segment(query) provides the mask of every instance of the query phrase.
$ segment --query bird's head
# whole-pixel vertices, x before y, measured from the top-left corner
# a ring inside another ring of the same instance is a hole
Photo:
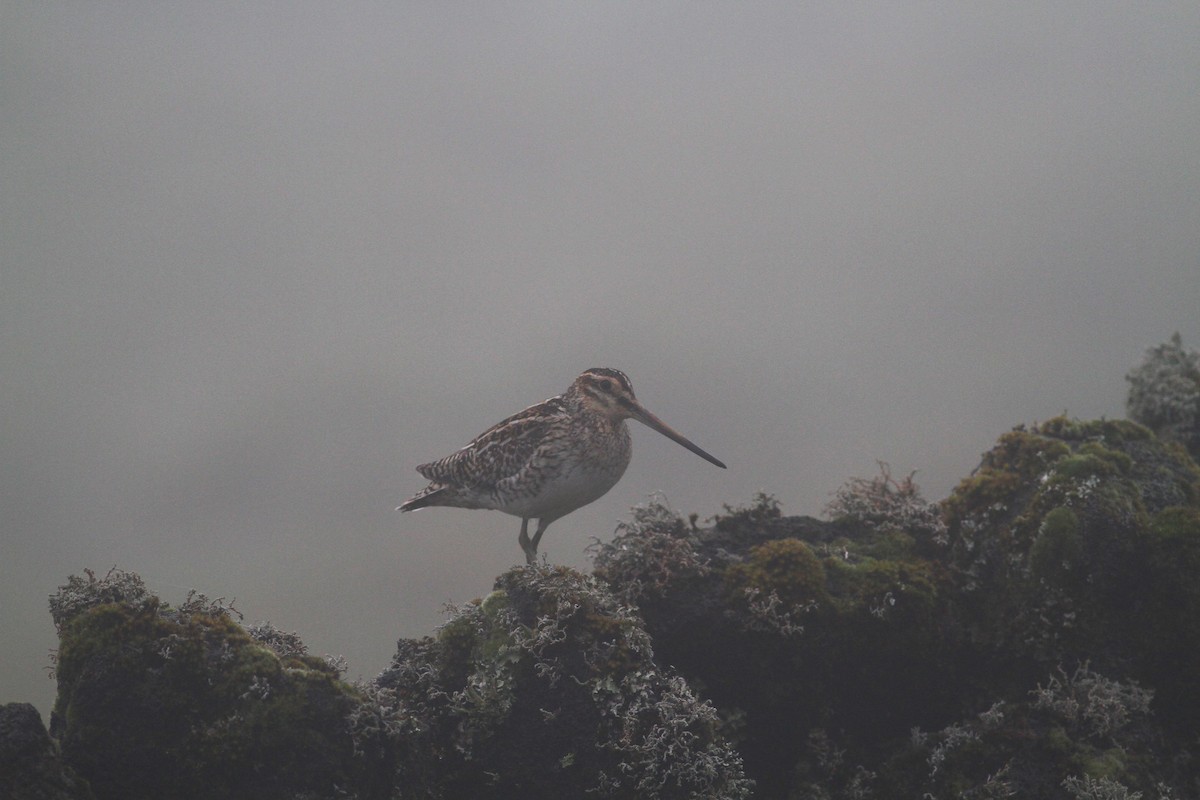
[[[608,417],[615,422],[633,416],[629,410],[639,405],[627,376],[618,370],[607,368],[591,368],[582,373],[573,383],[567,394],[575,395],[579,403],[588,411]]]
[[[724,464],[680,434],[642,406],[635,396],[629,379],[622,371],[609,368],[591,368],[582,373],[573,383],[567,393],[587,411],[607,417],[614,423],[630,418],[637,420],[676,442],[717,466],[725,468]]]

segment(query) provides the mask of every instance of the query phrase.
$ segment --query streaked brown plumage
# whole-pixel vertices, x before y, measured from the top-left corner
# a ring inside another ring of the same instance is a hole
[[[430,506],[499,510],[522,518],[519,542],[529,563],[536,561],[537,547],[547,527],[558,518],[601,497],[617,483],[631,460],[631,440],[625,420],[633,417],[723,469],[725,465],[662,422],[637,402],[628,378],[619,370],[593,367],[580,375],[565,393],[528,408],[498,423],[452,455],[416,468],[431,483],[399,507],[402,512]],[[530,518],[539,520],[532,540],[527,531]]]

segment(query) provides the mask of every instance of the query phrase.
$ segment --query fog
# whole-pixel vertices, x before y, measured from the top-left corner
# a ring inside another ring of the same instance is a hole
[[[446,604],[486,595],[496,575],[521,561],[517,519],[494,512],[430,509],[401,516],[395,506],[425,484],[413,467],[449,453],[501,418],[563,390],[585,367],[625,370],[644,405],[730,466],[720,471],[645,427],[635,426],[633,465],[609,495],[552,525],[540,548],[549,561],[587,568],[587,543],[604,538],[652,491],[701,520],[766,490],[791,514],[817,514],[847,477],[873,474],[878,459],[916,477],[929,499],[943,498],[1005,429],[1057,415],[1122,417],[1126,371],[1177,329],[1192,349],[1200,340],[1200,6],[1193,3],[995,4],[218,4],[0,4],[0,702],[31,701],[48,714],[55,686],[46,676],[56,639],[45,598],[73,572],[135,570],[169,603],[196,589],[303,637],[313,653],[345,655],[352,677],[371,678],[387,664],[397,638],[432,633]]]

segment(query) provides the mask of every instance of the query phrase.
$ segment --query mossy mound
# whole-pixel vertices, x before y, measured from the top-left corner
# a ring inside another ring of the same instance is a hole
[[[880,799],[920,797],[988,799],[1010,797],[1049,800],[1064,798],[1158,798],[1162,800],[1190,795],[1175,793],[1192,782],[1163,746],[1164,738],[1150,711],[1151,692],[1135,684],[1110,679],[1082,665],[1070,673],[1060,669],[1040,681],[1035,689],[995,703],[983,711],[930,732],[916,729],[876,771]]]
[[[196,595],[176,609],[145,591],[138,576],[113,570],[105,579],[73,577],[51,601],[61,638],[57,659],[58,696],[52,717],[52,731],[59,740],[64,760],[89,782],[98,798],[292,798],[298,796],[333,796],[337,786],[365,797],[375,795],[367,761],[356,758],[347,719],[359,701],[356,693],[339,679],[338,671],[323,660],[298,653],[283,656],[256,640],[232,618],[231,608]]]
[[[946,564],[953,571],[958,589],[958,616],[1000,675],[1022,682],[1059,664],[1089,660],[1099,668],[1134,676],[1158,688],[1167,719],[1182,722],[1200,716],[1195,679],[1186,679],[1187,692],[1178,682],[1200,669],[1200,599],[1191,587],[1200,565],[1200,529],[1195,522],[1200,472],[1180,446],[1159,441],[1147,429],[1127,421],[1080,421],[1059,417],[1031,428],[1019,427],[1001,437],[973,475],[961,482],[944,504],[949,525]],[[1191,670],[1178,669],[1190,660]]]
[[[1194,740],[1200,715],[1200,561],[1199,472],[1184,451],[1130,422],[1056,420],[1006,433],[941,508],[924,503],[910,478],[894,480],[885,465],[876,480],[852,480],[831,505],[834,521],[782,516],[777,502],[765,495],[715,518],[711,529],[684,522],[658,501],[639,508],[610,543],[595,547],[596,573],[640,608],[660,658],[677,666],[729,719],[747,768],[766,797],[1085,797],[1087,792],[1145,791],[1159,775],[1165,793],[1195,788],[1191,764],[1162,742]],[[1123,731],[1120,741],[1102,741],[1066,726],[1030,699],[1029,687],[1061,668],[1083,663],[1154,690],[1154,713],[1139,707],[1141,724]],[[1004,726],[985,713],[999,702],[1008,712]],[[910,743],[911,729],[941,731]],[[1065,739],[1054,753],[1042,752],[1054,735]],[[1118,757],[1116,751],[1127,746],[1138,754]]]
[[[394,663],[376,682],[394,716],[415,732],[401,747],[395,783],[419,797],[476,797],[742,798],[750,793],[738,756],[719,734],[716,710],[698,699],[682,678],[658,667],[640,616],[599,581],[566,568],[531,565],[502,574],[490,596],[458,609],[436,637],[401,641]]]
[[[840,742],[851,742],[860,753],[876,752],[915,724],[929,724],[959,710],[957,691],[938,691],[953,684],[958,662],[949,656],[955,645],[942,592],[948,584],[943,567],[919,553],[918,536],[899,529],[867,528],[849,521],[827,522],[805,517],[783,517],[775,500],[761,494],[747,507],[727,509],[707,530],[687,525],[657,501],[635,510],[634,521],[622,527],[612,542],[595,547],[596,574],[639,605],[661,659],[675,665],[724,711],[738,735],[738,746],[764,797],[785,796],[809,761],[811,738],[832,724]],[[667,554],[669,558],[646,559],[646,553]]]

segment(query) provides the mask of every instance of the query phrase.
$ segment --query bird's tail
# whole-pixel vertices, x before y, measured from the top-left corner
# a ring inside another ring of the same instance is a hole
[[[442,497],[447,491],[447,486],[431,485],[400,505],[397,510],[403,512],[416,510],[427,506],[440,505]]]

